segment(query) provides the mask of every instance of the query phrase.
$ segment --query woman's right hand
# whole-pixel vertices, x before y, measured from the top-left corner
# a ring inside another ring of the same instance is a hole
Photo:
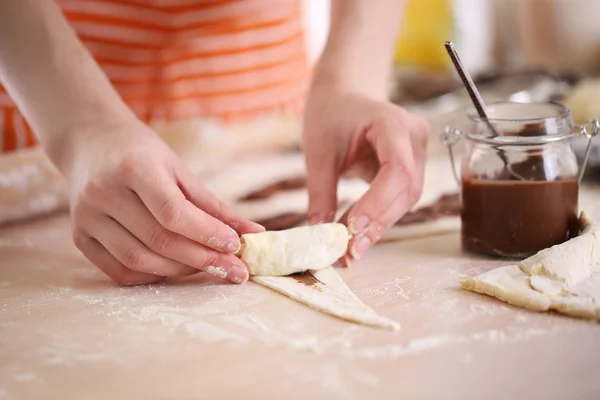
[[[240,234],[265,230],[261,226],[246,220],[237,215],[205,188],[182,162],[152,130],[136,119],[112,124],[96,124],[79,128],[72,134],[58,164],[67,177],[70,189],[73,239],[78,249],[92,262],[119,284],[126,285],[153,283],[168,277],[184,276],[203,271],[235,283],[244,283],[248,278],[247,266],[233,254],[240,248]]]

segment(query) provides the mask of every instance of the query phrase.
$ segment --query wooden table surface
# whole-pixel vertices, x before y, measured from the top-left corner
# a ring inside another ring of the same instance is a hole
[[[458,231],[430,237],[380,243],[351,268],[338,270],[348,285],[366,304],[403,325],[398,333],[363,327],[331,318],[250,282],[242,286],[226,285],[204,274],[168,284],[129,288],[116,287],[78,252],[71,241],[68,215],[60,214],[0,229],[0,399],[200,399],[257,398],[326,399],[441,399],[600,399],[600,324],[560,316],[530,312],[461,289],[457,279],[483,272],[506,262],[469,256],[461,251]],[[293,155],[233,166],[207,185],[227,199],[276,174],[293,174],[302,170],[299,156]],[[423,203],[448,190],[456,190],[445,159],[430,160]],[[305,207],[304,193],[294,193],[262,205],[235,205],[242,212],[254,216],[278,209]],[[582,189],[580,206],[600,218],[599,189],[588,184]],[[351,185],[346,190],[349,197],[365,188]],[[252,178],[239,176],[243,170]]]

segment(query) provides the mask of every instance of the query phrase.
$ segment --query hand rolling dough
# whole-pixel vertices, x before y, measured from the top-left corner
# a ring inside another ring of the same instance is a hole
[[[583,231],[580,235],[561,244],[545,249],[515,265],[503,267],[490,271],[473,278],[459,281],[466,289],[491,296],[516,306],[539,311],[555,310],[566,315],[596,320],[600,320],[600,231],[583,212],[579,222]]]
[[[236,254],[247,264],[251,276],[282,276],[310,270],[319,270],[332,265],[346,253],[350,236],[347,229],[343,224],[335,223],[328,223],[311,226],[304,226],[281,231],[270,231],[241,235],[242,249]]]
[[[346,227],[338,222],[311,226],[305,226],[279,231],[268,231],[259,233],[242,235],[242,249],[237,253],[248,266],[252,281],[291,298],[320,311],[336,317],[365,325],[386,329],[396,330],[400,328],[396,322],[381,316],[358,299],[347,286],[331,265],[346,253],[350,236]],[[317,281],[314,285],[308,285],[292,277],[286,276],[309,270],[310,269]]]

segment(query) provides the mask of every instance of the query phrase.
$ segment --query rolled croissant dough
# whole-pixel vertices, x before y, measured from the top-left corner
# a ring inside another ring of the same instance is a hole
[[[268,231],[259,233],[245,234],[241,236],[242,247],[237,254],[247,265],[251,276],[284,276],[308,270],[319,270],[332,265],[346,253],[350,236],[346,227],[339,223],[328,223],[311,226],[305,226],[279,231]]]
[[[358,299],[347,286],[331,265],[346,253],[350,236],[346,227],[339,223],[329,223],[310,226],[305,226],[279,231],[270,231],[241,235],[242,247],[237,254],[248,266],[252,281],[324,313],[346,320],[370,326],[386,329],[396,330],[400,328],[396,322],[381,316]],[[317,281],[313,284],[307,284],[289,275],[307,271],[308,270]]]
[[[466,289],[494,297],[513,305],[537,311],[553,310],[571,316],[596,320],[600,320],[600,230],[583,212],[580,221],[582,231],[580,235],[561,244],[545,249],[515,265],[505,266],[468,279],[459,281]]]

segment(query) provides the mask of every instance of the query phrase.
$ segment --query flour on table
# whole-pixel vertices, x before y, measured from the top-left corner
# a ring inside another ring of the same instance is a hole
[[[562,333],[566,328],[555,327],[550,329],[532,328],[525,329],[511,328],[482,331],[478,331],[468,334],[450,334],[432,335],[410,340],[405,344],[394,344],[382,346],[344,349],[339,352],[344,356],[350,358],[378,359],[395,358],[422,353],[444,348],[460,345],[469,345],[475,342],[484,342],[493,345],[500,345],[517,342],[527,342],[536,338]]]
[[[30,372],[24,372],[17,374],[13,377],[15,381],[24,382],[30,382],[35,380],[36,379],[36,375]]]

